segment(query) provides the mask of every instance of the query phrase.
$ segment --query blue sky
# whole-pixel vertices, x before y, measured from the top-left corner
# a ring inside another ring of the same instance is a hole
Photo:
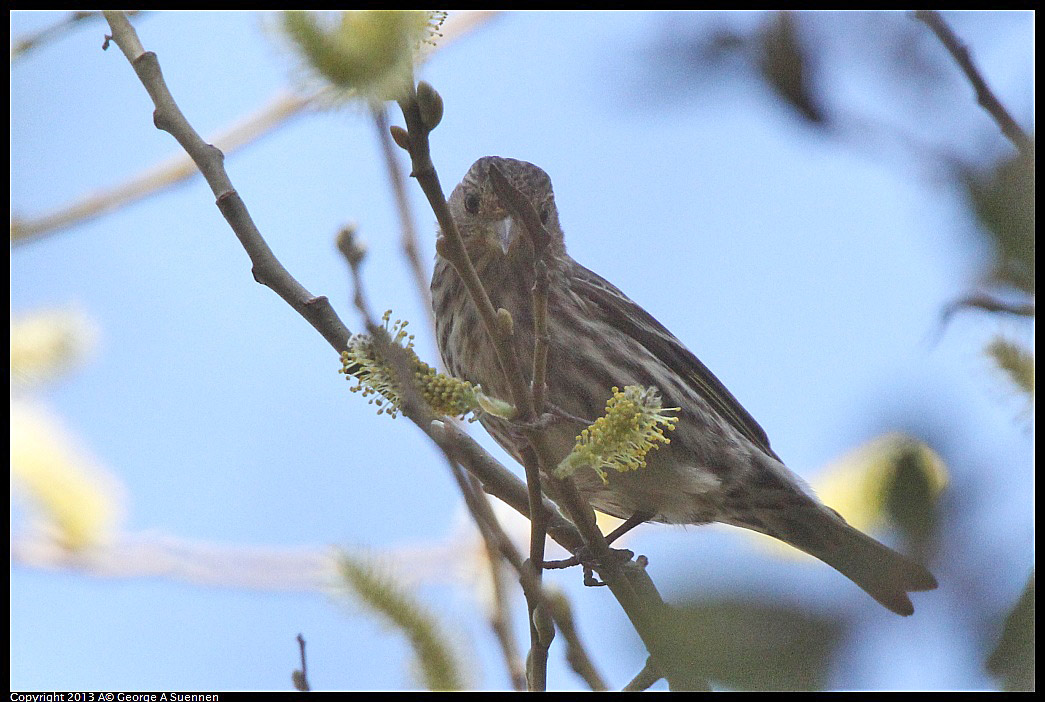
[[[1030,343],[1029,326],[980,314],[959,314],[937,340],[939,311],[977,286],[989,256],[952,183],[921,160],[853,138],[823,139],[748,80],[715,87],[654,76],[657,41],[679,26],[717,21],[752,27],[760,17],[657,13],[511,13],[436,53],[420,72],[445,97],[445,118],[432,137],[433,156],[447,193],[477,157],[494,154],[532,161],[550,173],[570,254],[623,289],[687,343],[756,417],[789,467],[807,478],[847,451],[887,431],[904,430],[931,440],[947,462],[972,532],[947,535],[938,593],[917,596],[915,618],[894,618],[821,564],[775,560],[733,529],[645,526],[629,546],[650,556],[652,576],[668,600],[692,593],[778,595],[860,617],[860,634],[847,643],[830,685],[850,689],[991,689],[995,683],[982,671],[982,625],[953,614],[969,596],[1000,615],[1014,602],[1033,564],[1032,435],[1024,403],[996,373],[981,349],[997,333]],[[12,312],[73,304],[94,320],[100,341],[88,364],[39,396],[125,486],[126,530],[236,547],[409,549],[450,542],[461,520],[457,490],[436,452],[408,422],[380,416],[348,389],[327,344],[279,298],[252,280],[247,259],[199,178],[145,201],[12,251]],[[402,640],[363,614],[321,593],[210,587],[163,578],[101,578],[12,564],[12,689],[285,689],[297,660],[296,633],[309,640],[309,670],[316,688],[393,689],[412,686]],[[369,248],[364,273],[372,304],[422,326],[425,317],[398,249],[398,224],[372,125],[360,109],[306,114],[226,161],[230,176],[276,255],[309,290],[329,297],[351,329],[358,329],[346,273],[331,241],[339,226],[354,220]],[[81,28],[11,66],[12,211],[34,215],[131,176],[176,152],[172,138],[152,128],[151,103],[121,53],[100,51],[103,27]],[[213,134],[289,85],[294,73],[254,13],[159,13],[134,21],[145,47],[156,52],[174,96],[199,133]],[[958,76],[947,74],[946,110],[896,82],[864,48],[825,68],[824,81],[850,110],[901,128],[982,165],[1010,149]],[[1019,122],[1033,132],[1033,20],[1029,12],[950,15],[991,84]],[[579,623],[612,687],[624,685],[646,659],[608,592],[581,588],[579,574],[558,571],[549,578],[571,594]],[[439,583],[418,590],[475,653],[474,681],[481,688],[505,688],[498,652],[466,586]],[[409,188],[427,262],[434,254],[434,219],[413,182]],[[60,14],[20,12],[10,16],[14,36],[54,22]],[[548,685],[561,690],[582,687],[554,649]],[[826,48],[847,52],[845,33],[824,31],[846,16],[818,17]],[[437,359],[430,337],[417,335],[422,358]],[[16,509],[11,529],[28,528]]]

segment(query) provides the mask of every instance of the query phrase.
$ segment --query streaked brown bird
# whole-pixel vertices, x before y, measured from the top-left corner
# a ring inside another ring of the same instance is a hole
[[[789,470],[772,448],[764,431],[707,367],[656,319],[607,281],[573,260],[566,251],[549,175],[532,163],[500,157],[484,157],[475,162],[450,197],[448,205],[476,270],[494,305],[511,313],[520,367],[529,375],[534,347],[532,288],[534,281],[533,245],[522,223],[515,220],[495,192],[489,170],[495,166],[532,205],[552,237],[543,257],[548,269],[548,319],[547,402],[567,414],[590,422],[602,415],[612,388],[633,385],[658,388],[666,407],[679,407],[679,422],[668,444],[649,454],[646,468],[625,472],[609,471],[607,484],[592,469],[573,474],[578,489],[596,509],[634,523],[649,521],[676,524],[725,523],[767,534],[814,556],[841,572],[888,609],[905,616],[914,612],[907,592],[933,589],[938,585],[931,572],[847,524],[838,513],[822,504],[803,481]],[[438,345],[445,366],[452,375],[482,385],[486,393],[501,398],[511,398],[491,341],[460,277],[450,262],[438,256],[431,285]],[[561,420],[548,426],[548,442],[560,460],[569,453],[582,426]],[[480,421],[498,443],[519,460],[518,435],[505,420],[484,414]]]

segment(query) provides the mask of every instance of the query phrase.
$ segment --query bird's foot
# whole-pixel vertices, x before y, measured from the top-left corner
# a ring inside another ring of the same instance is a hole
[[[606,584],[595,576],[595,571],[599,569],[599,563],[587,547],[583,547],[572,557],[567,559],[544,562],[544,569],[563,569],[578,565],[582,567],[585,585],[591,587],[602,586]],[[614,560],[623,562],[630,561],[635,555],[633,551],[626,549],[609,549],[610,557]],[[645,556],[639,556],[640,561],[645,562]]]

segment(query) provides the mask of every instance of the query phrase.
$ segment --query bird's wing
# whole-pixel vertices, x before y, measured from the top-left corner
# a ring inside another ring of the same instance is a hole
[[[701,395],[727,421],[769,456],[780,460],[771,447],[766,433],[714,374],[665,327],[652,316],[613,285],[600,276],[573,261],[576,268],[571,282],[574,292],[600,312],[604,321],[628,336],[637,340],[667,367],[684,379],[693,390]]]

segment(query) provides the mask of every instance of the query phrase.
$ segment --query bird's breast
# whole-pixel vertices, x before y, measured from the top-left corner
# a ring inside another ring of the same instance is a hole
[[[444,258],[437,260],[432,282],[432,302],[435,315],[437,343],[445,367],[454,376],[482,385],[486,393],[510,401],[508,387],[499,364],[495,344],[484,326],[478,310],[456,270]],[[500,260],[477,260],[476,269],[495,310],[503,307],[512,317],[514,351],[525,378],[529,383],[533,345],[532,277],[506,264],[509,259],[502,256]]]

